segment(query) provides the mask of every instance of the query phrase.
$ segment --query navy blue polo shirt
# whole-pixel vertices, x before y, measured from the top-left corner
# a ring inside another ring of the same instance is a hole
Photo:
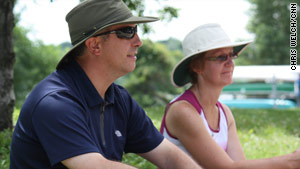
[[[61,161],[71,157],[86,153],[95,152],[101,153],[106,159],[121,161],[123,152],[142,153],[148,152],[156,147],[162,142],[163,138],[154,126],[143,110],[124,88],[114,83],[106,91],[104,99],[100,96],[95,88],[77,62],[73,62],[65,68],[54,72],[38,84],[28,97],[23,105],[12,139],[10,158],[10,169],[20,168],[24,169],[29,168],[65,168],[61,163]]]

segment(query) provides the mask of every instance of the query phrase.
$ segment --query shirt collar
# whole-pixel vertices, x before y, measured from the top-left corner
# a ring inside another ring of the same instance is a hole
[[[105,100],[102,98],[88,77],[84,71],[79,64],[75,61],[72,61],[67,67],[66,65],[66,70],[69,75],[70,76],[71,76],[74,81],[75,85],[80,92],[81,94],[87,102],[90,107],[92,107],[101,104],[109,104],[114,103],[114,95],[115,85],[114,83],[110,85],[105,94]]]

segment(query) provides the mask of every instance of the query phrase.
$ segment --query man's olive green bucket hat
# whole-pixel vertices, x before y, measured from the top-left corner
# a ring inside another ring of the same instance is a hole
[[[69,32],[71,40],[73,46],[63,57],[57,65],[57,69],[61,68],[68,60],[70,53],[77,47],[85,41],[97,33],[108,27],[116,25],[125,24],[131,24],[144,23],[151,22],[159,20],[158,18],[154,17],[141,17],[133,16],[131,12],[125,3],[121,0],[86,0],[81,3],[75,7],[67,14],[66,19],[69,28]]]

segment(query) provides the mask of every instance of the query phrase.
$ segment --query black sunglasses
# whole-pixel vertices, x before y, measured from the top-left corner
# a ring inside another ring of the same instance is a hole
[[[229,54],[224,54],[214,57],[208,57],[207,60],[214,61],[223,62],[228,60],[228,58],[235,59],[239,56],[237,54],[233,54],[231,53]]]
[[[93,37],[102,36],[102,35],[111,34],[115,33],[116,34],[118,38],[123,39],[132,39],[137,32],[137,26],[133,27],[127,26],[129,27],[124,27],[119,29],[106,32],[94,35]]]

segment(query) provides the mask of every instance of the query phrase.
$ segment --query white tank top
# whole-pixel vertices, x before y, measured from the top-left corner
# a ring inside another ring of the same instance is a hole
[[[166,139],[167,139],[173,143],[185,152],[190,155],[190,154],[185,148],[179,140],[171,135],[166,127],[165,122],[165,117],[169,106],[175,102],[181,100],[185,100],[187,101],[195,107],[201,117],[208,132],[220,147],[221,147],[225,152],[227,148],[228,136],[228,131],[227,120],[225,112],[221,104],[218,101],[217,105],[219,112],[219,122],[218,124],[219,128],[218,130],[214,130],[210,128],[206,119],[205,115],[201,106],[192,91],[188,90],[183,93],[183,94],[176,98],[167,105],[166,109],[161,126],[161,130],[160,131]]]

